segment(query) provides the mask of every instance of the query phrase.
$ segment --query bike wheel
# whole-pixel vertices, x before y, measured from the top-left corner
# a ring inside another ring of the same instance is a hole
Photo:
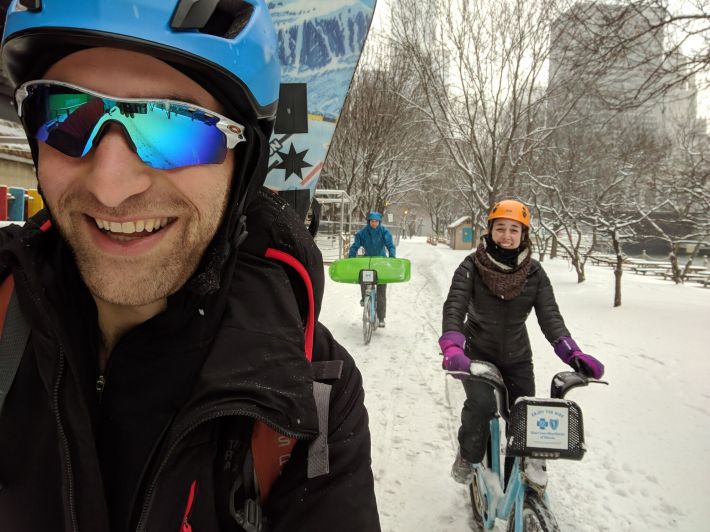
[[[373,321],[371,315],[372,310],[372,306],[370,300],[371,295],[367,294],[364,299],[363,318],[363,337],[365,345],[369,343],[372,335],[373,327]]]
[[[552,513],[542,499],[535,493],[530,492],[525,495],[523,506],[523,532],[559,532],[559,527]],[[515,509],[508,520],[508,532],[515,532]]]
[[[474,474],[473,481],[468,485],[474,525],[476,530],[484,530],[484,521],[482,513],[487,506],[487,502],[484,496],[481,495],[478,484],[478,475]]]

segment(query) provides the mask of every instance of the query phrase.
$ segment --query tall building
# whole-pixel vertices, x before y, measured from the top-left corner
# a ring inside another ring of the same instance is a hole
[[[664,46],[667,39],[662,21],[667,14],[663,9],[635,4],[602,4],[595,2],[578,2],[552,24],[548,87],[552,97],[547,119],[574,123],[597,130],[612,127],[633,127],[672,139],[675,127],[680,121],[685,126],[704,130],[704,122],[697,119],[697,90],[694,76],[689,76],[681,82],[671,83],[683,69],[683,57],[679,54],[667,56]]]

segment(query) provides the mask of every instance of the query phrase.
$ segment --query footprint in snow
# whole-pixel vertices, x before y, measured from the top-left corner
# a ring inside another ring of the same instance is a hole
[[[614,491],[618,496],[624,497],[628,497],[629,495],[628,491],[625,489],[621,487],[617,487]]]
[[[684,515],[684,512],[677,507],[669,503],[665,500],[661,498],[660,505],[660,509],[669,514],[675,515],[679,516]]]
[[[624,482],[625,477],[615,471],[609,471],[606,477],[607,481],[608,481],[613,484],[623,484]]]

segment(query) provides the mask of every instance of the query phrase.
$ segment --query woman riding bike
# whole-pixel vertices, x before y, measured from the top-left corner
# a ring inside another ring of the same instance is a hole
[[[503,376],[511,407],[518,397],[535,395],[532,353],[525,322],[533,307],[542,331],[562,361],[598,380],[604,373],[604,365],[592,356],[582,352],[571,336],[559,311],[549,279],[539,262],[531,258],[532,246],[530,238],[530,212],[524,204],[513,199],[497,202],[488,216],[488,232],[474,253],[466,257],[455,272],[443,310],[442,335],[438,341],[443,354],[443,368],[448,371],[469,372],[471,359],[482,360],[495,364]],[[466,484],[472,481],[474,464],[483,460],[489,435],[489,421],[496,410],[496,402],[492,388],[483,382],[465,380],[463,384],[467,398],[462,409],[459,433],[459,450],[452,468],[452,476],[458,482]]]

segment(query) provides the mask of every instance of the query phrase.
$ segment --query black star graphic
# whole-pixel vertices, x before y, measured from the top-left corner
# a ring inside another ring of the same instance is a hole
[[[276,152],[283,161],[274,167],[277,169],[285,169],[285,181],[293,174],[295,174],[301,179],[303,179],[301,170],[307,167],[311,167],[312,165],[304,161],[304,159],[308,151],[308,149],[297,153],[292,142],[288,153],[284,153],[280,151]]]

